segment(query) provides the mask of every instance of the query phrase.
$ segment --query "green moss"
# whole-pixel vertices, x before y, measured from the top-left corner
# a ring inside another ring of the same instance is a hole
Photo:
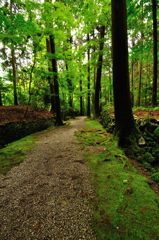
[[[34,137],[31,135],[29,136],[28,136],[12,143],[8,144],[6,148],[0,149],[0,172],[1,174],[5,174],[13,167],[21,163],[24,159],[27,152],[30,151],[33,145],[34,141]]]
[[[152,179],[158,183],[159,183],[159,172],[154,173],[152,175]]]
[[[147,183],[147,179],[143,176],[132,166],[122,150],[118,148],[115,139],[113,139],[111,135],[106,133],[103,129],[100,124],[95,121],[88,120],[86,129],[78,133],[77,136],[80,142],[86,146],[84,156],[92,173],[92,180],[96,190],[97,199],[94,205],[95,209],[94,216],[94,227],[97,235],[97,239],[102,240],[117,240],[121,239],[126,240],[143,239],[147,240],[151,239],[155,240],[159,239],[159,230],[158,226],[159,218],[159,199]],[[95,142],[100,139],[100,145],[96,146]],[[90,151],[90,143],[92,143],[92,147],[95,151]],[[99,147],[103,149],[103,152],[99,151]]]

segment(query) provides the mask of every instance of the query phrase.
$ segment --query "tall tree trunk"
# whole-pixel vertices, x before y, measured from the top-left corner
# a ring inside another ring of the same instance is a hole
[[[12,42],[11,51],[11,60],[13,80],[13,90],[14,100],[14,104],[15,106],[18,105],[17,90],[17,85],[16,87],[17,83],[17,78],[16,69],[16,65],[15,52],[14,45]],[[12,17],[13,14],[13,2],[15,1],[11,0],[10,1],[10,13]]]
[[[131,92],[134,93],[134,62],[132,59],[131,66]]]
[[[97,73],[95,87],[95,102],[94,100],[95,108],[95,117],[98,118],[100,114],[100,103],[99,98],[100,100],[101,83],[102,70],[103,58],[104,39],[105,31],[105,26],[101,26],[100,29],[100,37],[99,52],[99,56],[97,66]]]
[[[142,94],[142,76],[143,62],[142,57],[143,59],[143,55],[144,39],[144,31],[143,33],[144,25],[144,2],[143,0],[141,1],[142,15],[142,20],[141,18],[142,22],[141,35],[141,53],[139,63],[139,78],[138,93],[137,106],[140,106],[142,101],[141,102]]]
[[[156,0],[152,0],[152,4],[153,20],[153,59],[154,57],[153,62],[153,83],[152,100],[152,104],[153,106],[157,106],[157,68],[158,64],[157,49],[157,2]]]
[[[109,103],[112,103],[112,99],[113,93],[112,94],[113,88],[112,90],[113,86],[112,88],[112,82],[111,73],[109,69]]]
[[[141,96],[142,82],[142,62],[140,62],[139,65],[139,79],[138,92],[137,106],[140,106],[141,104]]]
[[[149,88],[149,84],[151,80],[150,81],[150,76],[151,66],[148,62],[147,64],[147,68],[146,79],[146,87],[145,96],[146,94],[145,99],[146,97],[145,101],[145,105],[147,106],[151,105],[151,103],[152,99],[150,98],[148,90]]]
[[[51,99],[50,97],[51,100],[51,112],[54,112],[55,110],[55,93],[53,79],[51,76],[48,76],[48,79],[50,90]],[[46,39],[47,52],[50,53],[51,53],[51,51],[50,40],[48,39]],[[52,74],[53,70],[51,66],[52,62],[51,58],[48,63],[48,70],[50,74],[51,72]]]
[[[54,36],[50,35],[49,37],[50,43],[51,53],[53,54],[52,61],[52,65],[53,75],[54,83],[55,99],[56,106],[55,110],[56,114],[56,124],[59,125],[63,125],[62,119],[61,116],[61,109],[59,93],[59,89],[58,76],[57,63],[55,55],[55,43]]]
[[[68,101],[70,109],[71,108],[73,108],[73,92],[72,94],[73,89],[72,82],[69,76],[69,73],[68,64],[66,61],[66,66],[67,76],[67,80],[69,95],[69,100]]]
[[[134,68],[135,62],[132,58],[131,65],[131,90],[133,97],[134,95]],[[135,45],[134,40],[133,38],[132,41],[132,50],[134,46]]]
[[[84,113],[83,110],[83,103],[82,90],[82,80],[81,78],[79,83],[80,85],[80,114],[82,117]]]
[[[2,96],[2,92],[0,88],[0,106],[3,106]]]
[[[95,97],[95,91],[93,91],[92,94],[92,109],[93,117],[95,120],[95,103],[94,105]],[[96,64],[94,64],[93,71],[93,89],[95,90],[96,76],[96,72],[97,68],[96,70]],[[95,32],[93,28],[92,37],[93,35],[93,39],[95,42]],[[94,44],[93,48],[93,52],[95,55],[96,48]],[[93,54],[92,55],[93,57]]]
[[[88,76],[87,81],[88,79],[87,86],[87,92],[88,90],[87,97],[87,115],[89,118],[91,114],[90,107],[90,99],[91,101],[90,96],[90,47],[88,46],[87,56],[88,58],[88,70],[87,68],[88,72]],[[89,34],[87,34],[87,41],[89,45],[89,41],[90,39],[89,38]]]
[[[130,142],[130,137],[133,132],[135,127],[131,104],[130,93],[129,77],[128,66],[128,51],[127,28],[127,23],[126,4],[126,0],[111,0],[112,10],[112,33],[113,65],[113,80],[114,98],[115,118],[116,128],[116,132],[119,138],[119,145],[123,147],[128,145]]]
[[[134,62],[132,59],[131,66],[131,93],[130,91],[131,100],[132,108],[134,105]]]
[[[17,90],[17,80],[16,67],[15,52],[14,47],[12,47],[11,50],[11,61],[12,67],[13,81],[13,86],[14,100],[14,104],[15,106],[18,105]]]
[[[147,69],[146,73],[145,86],[145,106],[147,106],[147,96],[148,90],[147,92],[148,88],[148,81],[149,77],[148,66],[149,65],[147,62],[146,71]]]

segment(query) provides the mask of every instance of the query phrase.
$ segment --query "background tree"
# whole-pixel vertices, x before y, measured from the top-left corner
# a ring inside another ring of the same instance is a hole
[[[157,106],[157,77],[158,69],[157,71],[158,66],[158,62],[157,49],[157,2],[156,0],[152,0],[152,7],[153,23],[153,85],[152,100],[152,104],[153,106]]]
[[[99,55],[97,65],[97,71],[95,85],[95,96],[94,100],[95,108],[95,116],[97,119],[100,115],[100,104],[99,100],[100,98],[101,84],[102,70],[103,60],[103,56],[104,40],[105,30],[105,26],[100,26],[102,27],[99,27],[100,40],[98,41],[100,42],[99,45]]]

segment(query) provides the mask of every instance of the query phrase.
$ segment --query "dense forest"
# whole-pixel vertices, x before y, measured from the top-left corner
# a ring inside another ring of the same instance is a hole
[[[82,114],[92,115],[98,118],[103,107],[113,103],[112,52],[112,48],[119,50],[120,55],[118,61],[122,65],[125,61],[121,45],[123,42],[121,34],[123,22],[116,14],[120,9],[116,9],[117,2],[112,0],[112,14],[114,13],[113,23],[114,37],[114,46],[112,46],[111,35],[112,28],[111,13],[111,5],[110,1],[96,0],[78,1],[48,1],[13,0],[0,2],[0,27],[1,31],[0,42],[0,54],[1,70],[0,83],[1,87],[0,92],[0,105],[30,105],[37,108],[45,108],[57,114],[60,122],[60,112],[72,109],[76,109]],[[156,107],[158,102],[157,90],[157,0],[149,1],[145,0],[135,1],[127,1],[127,27],[124,22],[124,27],[128,29],[129,74],[129,76],[123,76],[130,79],[131,103],[134,106]],[[126,17],[126,12],[121,7],[121,15]],[[114,95],[118,95],[120,88],[116,90]],[[123,68],[118,65],[117,73]],[[116,26],[119,30],[114,30]],[[118,58],[115,54],[114,59]]]
[[[7,240],[16,239],[59,240],[66,239],[107,240],[159,240],[159,121],[158,42],[159,38],[158,29],[159,14],[157,0],[0,0],[0,198],[0,239]]]

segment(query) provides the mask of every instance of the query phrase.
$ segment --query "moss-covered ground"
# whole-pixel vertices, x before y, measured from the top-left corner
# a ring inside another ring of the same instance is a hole
[[[92,180],[96,193],[96,198],[94,202],[94,227],[97,235],[97,239],[102,240],[145,240],[159,240],[159,198],[149,185],[147,178],[141,175],[131,164],[121,149],[119,149],[115,140],[111,134],[106,133],[102,126],[97,121],[91,120],[86,120],[87,127],[81,131],[77,133],[77,137],[81,144],[85,146],[84,157],[92,173]]]
[[[0,174],[5,174],[13,167],[19,164],[24,160],[26,153],[30,151],[32,147],[35,140],[35,136],[31,135],[14,142],[13,142],[9,144],[4,148],[0,149]]]

